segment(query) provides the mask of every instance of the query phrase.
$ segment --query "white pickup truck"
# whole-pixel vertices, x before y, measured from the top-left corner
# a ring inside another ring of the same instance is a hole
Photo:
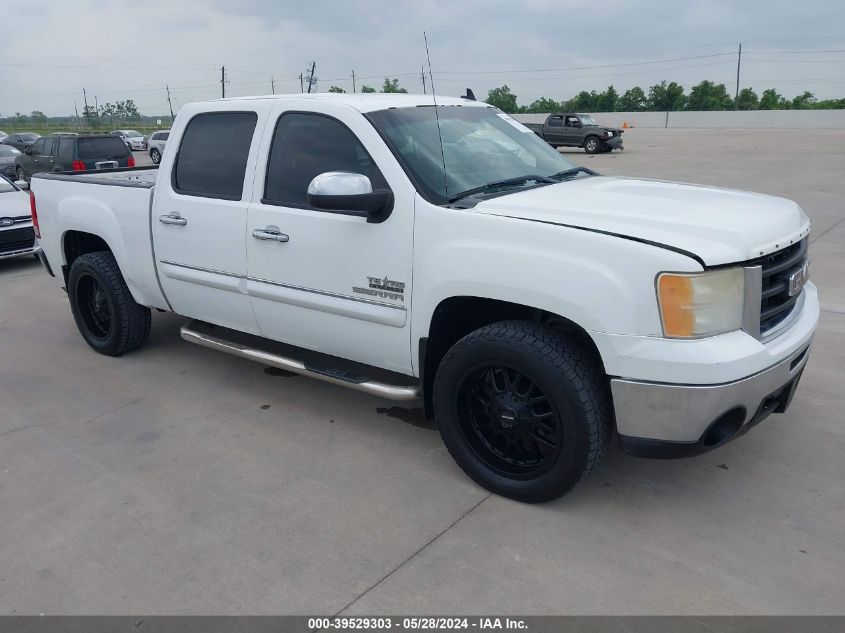
[[[159,167],[70,174],[35,174],[31,184],[42,262],[66,291],[81,337],[100,354],[121,355],[142,346],[150,330],[151,308],[187,316],[183,339],[273,366],[396,400],[421,399],[453,457],[471,478],[497,493],[530,502],[548,501],[568,491],[597,463],[614,431],[627,453],[657,457],[694,455],[726,443],[789,404],[806,362],[820,308],[815,287],[806,281],[809,220],[794,201],[713,187],[603,176],[575,165],[522,125],[485,103],[420,95],[327,95],[319,94],[227,99],[187,105],[179,112]]]

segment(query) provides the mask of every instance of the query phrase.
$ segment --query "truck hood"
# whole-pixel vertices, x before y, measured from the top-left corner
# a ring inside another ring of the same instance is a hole
[[[483,201],[473,207],[475,212],[567,226],[617,235],[686,252],[693,255],[709,266],[746,261],[778,250],[810,233],[810,221],[795,202],[782,198],[730,189],[652,180],[597,176],[577,179],[517,192]]]

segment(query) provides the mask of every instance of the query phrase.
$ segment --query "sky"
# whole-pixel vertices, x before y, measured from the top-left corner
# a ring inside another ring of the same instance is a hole
[[[82,112],[84,87],[90,105],[132,98],[144,115],[168,114],[165,85],[170,85],[174,111],[187,102],[220,97],[221,66],[226,66],[226,96],[270,94],[272,77],[276,93],[300,91],[299,75],[316,60],[317,91],[326,91],[334,84],[351,92],[354,69],[358,91],[364,83],[379,88],[386,77],[396,78],[410,92],[422,92],[420,71],[427,67],[423,31],[427,32],[436,93],[457,96],[470,87],[480,99],[492,88],[507,84],[524,105],[543,96],[563,100],[583,90],[602,90],[611,84],[621,93],[637,84],[644,89],[660,80],[677,81],[687,89],[705,78],[725,85],[732,96],[735,90],[738,42],[743,44],[740,87],[774,88],[789,99],[807,89],[820,98],[845,98],[845,2],[806,0],[800,3],[777,0],[555,0],[485,1],[393,0],[347,1],[197,0],[29,0],[22,6],[18,0],[0,0],[0,117],[40,110],[51,116],[74,114],[74,105]]]

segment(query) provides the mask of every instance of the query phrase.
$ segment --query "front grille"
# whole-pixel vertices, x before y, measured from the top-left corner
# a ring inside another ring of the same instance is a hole
[[[787,318],[801,295],[801,292],[789,297],[789,280],[790,276],[801,269],[807,261],[808,237],[799,242],[769,255],[754,260],[748,264],[752,266],[759,265],[762,269],[762,290],[760,320],[760,332],[763,336]]]
[[[33,248],[35,239],[34,228],[30,226],[21,228],[0,231],[0,254],[29,249]]]

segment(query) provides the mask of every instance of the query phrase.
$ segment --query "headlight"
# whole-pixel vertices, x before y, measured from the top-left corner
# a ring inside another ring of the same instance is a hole
[[[729,268],[710,272],[685,274],[679,273],[661,273],[657,279],[657,295],[664,336],[672,338],[695,338],[713,335],[740,329],[742,325],[744,297],[744,271],[740,268]]]

